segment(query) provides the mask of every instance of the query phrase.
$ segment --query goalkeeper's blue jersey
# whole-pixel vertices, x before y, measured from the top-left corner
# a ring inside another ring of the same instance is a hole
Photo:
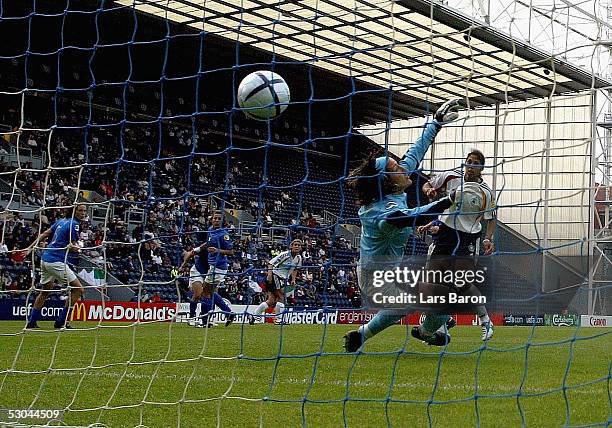
[[[397,256],[398,260],[402,258],[407,240],[413,231],[412,227],[399,228],[387,222],[390,215],[403,215],[411,217],[415,217],[431,208],[437,202],[415,208],[409,208],[406,203],[406,195],[403,193],[398,195],[386,195],[380,200],[360,208],[359,215],[362,227],[360,246],[360,264],[364,265],[377,257],[386,256]],[[399,163],[409,174],[416,170],[441,127],[437,122],[433,121],[426,126],[420,138],[413,144]]]

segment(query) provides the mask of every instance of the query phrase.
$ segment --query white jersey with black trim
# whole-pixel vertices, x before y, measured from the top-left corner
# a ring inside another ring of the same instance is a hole
[[[471,234],[480,232],[482,228],[481,219],[489,220],[494,218],[496,205],[494,192],[490,188],[484,181],[476,182],[464,182],[463,173],[457,169],[440,173],[433,177],[429,182],[432,187],[437,190],[441,189],[445,189],[448,195],[453,191],[470,190],[470,204],[477,207],[475,212],[462,211],[456,203],[449,208],[440,216],[440,220],[450,228]]]
[[[273,274],[283,279],[288,279],[295,269],[302,266],[302,256],[299,254],[293,257],[291,255],[291,250],[283,251],[268,262],[272,266]]]

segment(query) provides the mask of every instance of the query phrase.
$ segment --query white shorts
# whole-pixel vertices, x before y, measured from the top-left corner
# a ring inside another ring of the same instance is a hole
[[[202,274],[196,269],[195,265],[191,267],[189,274],[189,287],[191,288],[193,284],[194,283],[198,282],[203,284],[204,280]]]
[[[41,284],[46,284],[54,280],[59,280],[60,285],[64,285],[74,281],[77,277],[70,267],[66,263],[62,262],[49,262],[41,261]]]
[[[205,282],[210,284],[217,285],[224,281],[227,271],[216,268],[213,266],[210,267],[207,273],[204,277],[201,272],[198,271],[194,265],[190,270],[189,281],[189,287],[191,288],[194,283],[198,282],[203,284]]]
[[[224,270],[211,266],[205,279],[205,283],[206,282],[210,284],[217,285],[223,282],[227,273],[227,270]]]

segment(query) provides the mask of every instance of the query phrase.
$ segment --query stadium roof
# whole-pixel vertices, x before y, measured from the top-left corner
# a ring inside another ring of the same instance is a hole
[[[425,114],[450,97],[469,96],[472,106],[547,96],[554,90],[558,94],[611,86],[609,82],[532,46],[516,40],[484,23],[444,5],[424,0],[258,0],[115,0],[116,4],[133,7],[142,12],[165,19],[257,49],[274,53],[278,61],[288,60],[312,64],[341,78],[354,77],[360,90],[369,91],[369,112],[365,109],[356,112],[356,122],[375,122],[386,119],[386,106],[391,106],[394,118],[403,118]],[[382,112],[376,113],[371,106],[381,106]],[[391,103],[388,88],[394,91]]]

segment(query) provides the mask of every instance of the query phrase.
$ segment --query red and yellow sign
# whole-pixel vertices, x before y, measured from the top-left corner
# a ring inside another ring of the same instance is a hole
[[[175,318],[177,303],[150,303],[128,302],[79,301],[73,305],[70,320],[75,321],[105,321],[128,322],[151,321],[170,321]]]

